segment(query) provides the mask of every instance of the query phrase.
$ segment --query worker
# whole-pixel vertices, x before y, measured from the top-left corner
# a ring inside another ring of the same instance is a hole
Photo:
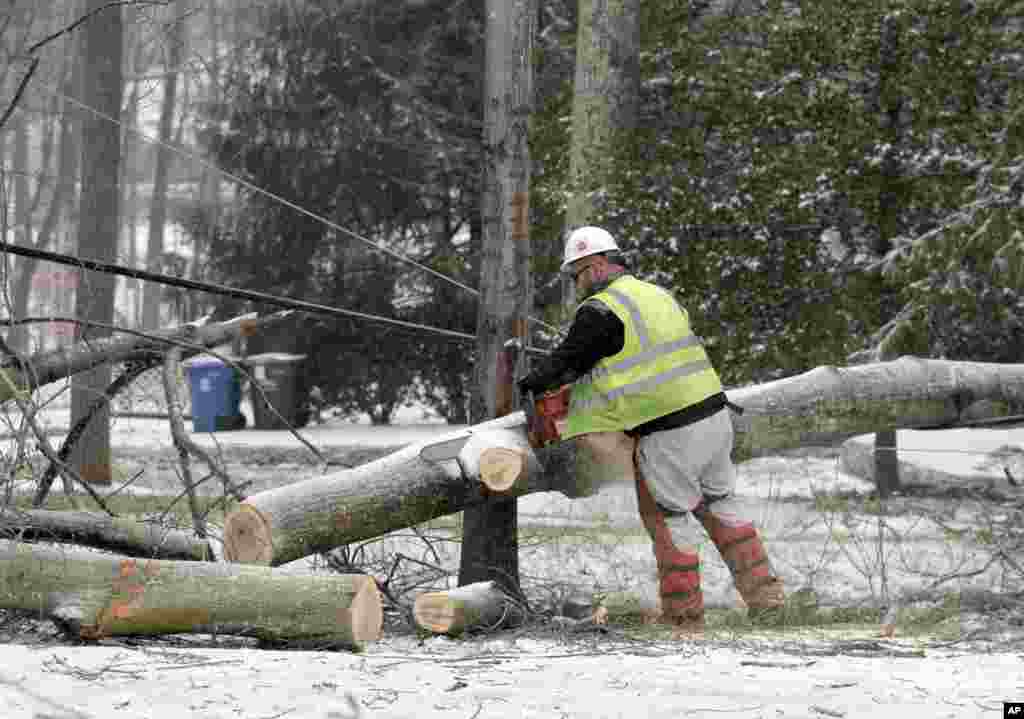
[[[757,530],[734,496],[736,473],[731,457],[734,442],[730,410],[740,410],[729,402],[699,338],[691,330],[688,314],[668,291],[630,275],[614,237],[600,226],[579,227],[568,236],[561,270],[573,278],[579,303],[565,340],[518,382],[519,392],[537,394],[571,383],[568,413],[561,439],[576,438],[577,457],[634,478],[641,519],[652,540],[659,578],[660,621],[675,627],[678,635],[700,634],[704,627],[704,611],[696,537],[698,520],[727,564],[752,620],[764,623],[782,615],[783,581],[773,572]]]

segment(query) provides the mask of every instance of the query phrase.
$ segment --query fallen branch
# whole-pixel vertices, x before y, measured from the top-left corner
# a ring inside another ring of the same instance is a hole
[[[158,524],[83,512],[38,510],[0,510],[0,533],[24,540],[67,542],[102,549],[134,557],[204,561],[213,560],[213,553],[208,543],[180,530],[164,527]]]
[[[239,634],[274,641],[305,641],[322,642],[358,650],[380,637],[383,620],[381,600],[374,579],[361,575],[342,576],[293,573],[269,568],[202,562],[139,560],[99,554],[80,549],[0,541],[0,608],[39,611],[82,639],[95,640],[110,636],[191,633]]]
[[[239,337],[255,334],[263,327],[280,322],[291,315],[292,311],[284,311],[261,317],[252,313],[221,322],[205,324],[188,324],[169,330],[147,333],[94,323],[90,325],[112,330],[114,335],[80,341],[57,349],[39,353],[23,358],[5,358],[0,364],[0,372],[8,381],[0,381],[0,402],[11,399],[17,392],[31,390],[103,364],[136,360],[147,360],[155,355],[162,356],[169,346],[179,345],[183,347],[183,358],[229,342]]]
[[[162,378],[168,409],[169,423],[174,445],[178,452],[181,471],[181,477],[196,533],[200,537],[206,537],[205,519],[201,513],[192,480],[189,456],[191,452],[204,457],[213,472],[217,473],[219,469],[202,450],[187,438],[182,417],[182,408],[177,386],[178,375],[180,370],[179,360],[181,353],[180,347],[172,347],[165,355],[162,374]]]
[[[123,372],[111,382],[100,397],[93,401],[83,416],[72,426],[64,440],[55,461],[50,461],[39,482],[33,500],[33,506],[37,508],[42,506],[52,486],[53,481],[58,473],[69,466],[67,462],[75,445],[99,409],[114,399],[121,391],[129,386],[143,373],[156,364],[155,360],[150,357],[147,361],[130,362]],[[96,503],[109,514],[114,515],[101,499]],[[86,487],[92,489],[86,482]],[[70,491],[65,493],[70,497]]]
[[[29,400],[24,392],[19,391],[12,383],[7,375],[0,373],[0,384],[3,388],[13,392],[12,396],[22,414],[23,420],[29,427],[36,439],[41,452],[51,461],[51,466],[60,471],[68,500],[74,508],[78,508],[73,492],[73,485],[75,481],[86,485],[76,471],[64,462],[60,461],[57,455],[53,450],[45,431],[38,423],[35,418],[35,407]],[[0,337],[0,351],[6,357],[18,362],[20,367],[24,368],[25,364],[18,354],[11,349],[4,339]],[[19,438],[19,454],[22,450],[22,440]]]

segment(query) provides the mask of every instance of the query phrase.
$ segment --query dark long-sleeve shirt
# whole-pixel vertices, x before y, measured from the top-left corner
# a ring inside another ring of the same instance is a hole
[[[536,392],[540,392],[572,382],[588,372],[602,359],[619,353],[624,346],[625,328],[620,319],[601,302],[584,302],[578,309],[567,336],[564,341],[534,367],[523,383],[524,388]]]
[[[585,302],[578,308],[566,339],[560,344],[530,372],[520,385],[523,389],[538,393],[573,382],[588,372],[602,359],[619,353],[623,348],[625,340],[625,328],[621,320],[603,302]],[[713,414],[729,404],[724,393],[717,393],[698,403],[646,423],[627,431],[629,435],[641,436],[690,424]]]

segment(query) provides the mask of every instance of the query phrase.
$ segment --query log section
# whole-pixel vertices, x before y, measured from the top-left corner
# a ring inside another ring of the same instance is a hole
[[[424,593],[418,596],[414,603],[413,613],[416,624],[422,629],[441,634],[457,635],[467,631],[478,630],[508,625],[509,615],[515,615],[517,619],[522,620],[522,607],[507,595],[492,580],[465,585],[448,591]]]
[[[151,635],[181,633],[213,633],[240,634],[272,640],[300,640],[321,641],[357,650],[380,637],[383,618],[381,598],[374,579],[364,575],[326,575],[300,574],[262,567],[218,563],[141,560],[96,553],[81,549],[27,544],[0,539],[0,608],[34,610],[63,624],[86,640],[118,635]]]

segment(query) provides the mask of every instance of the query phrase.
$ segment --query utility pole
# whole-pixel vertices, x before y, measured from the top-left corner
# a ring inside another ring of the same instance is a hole
[[[524,347],[527,339],[527,319],[533,300],[530,274],[529,203],[530,160],[528,146],[528,122],[533,106],[532,52],[539,0],[485,0],[486,39],[484,125],[484,189],[482,203],[483,234],[477,356],[475,371],[476,393],[473,404],[473,422],[500,416],[516,409],[517,399],[513,381],[516,365],[523,361],[524,352],[512,353],[504,347],[508,340],[518,338]],[[482,505],[464,511],[464,531],[459,578],[460,585],[494,579],[506,592],[519,597],[517,518],[516,498],[491,497]]]
[[[83,112],[81,169],[82,181],[78,235],[79,253],[86,257],[110,263],[116,259],[119,224],[119,180],[121,153],[120,128],[102,116]],[[119,118],[121,111],[122,81],[122,7],[99,0],[88,0],[87,11],[93,13],[83,25],[84,39],[82,55],[83,100],[100,113]],[[93,417],[72,453],[72,464],[82,478],[91,483],[108,484],[112,482],[110,451],[109,405],[104,405]],[[114,311],[115,276],[105,273],[81,270],[77,284],[74,315],[80,319],[112,324]],[[71,425],[88,414],[92,405],[101,398],[112,377],[112,370],[109,364],[73,376],[72,383]],[[79,327],[76,331],[77,338],[97,337],[105,333],[96,329]]]

